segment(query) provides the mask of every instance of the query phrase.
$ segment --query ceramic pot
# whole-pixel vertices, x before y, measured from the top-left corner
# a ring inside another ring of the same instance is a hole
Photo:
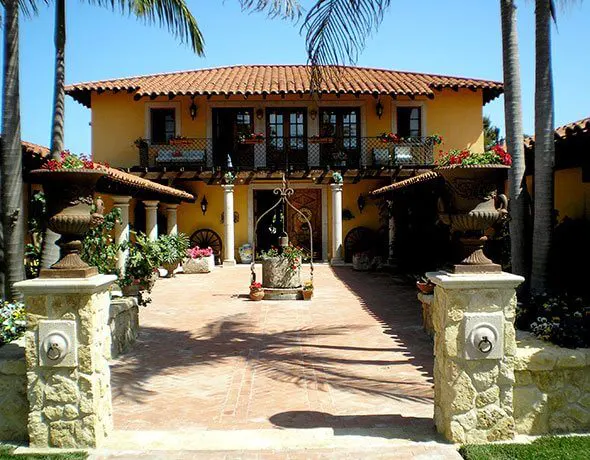
[[[60,259],[52,265],[50,270],[42,270],[41,277],[88,277],[98,273],[95,267],[91,267],[82,260],[79,255],[82,249],[82,240],[87,231],[103,222],[101,205],[96,213],[92,213],[93,197],[97,181],[107,173],[103,170],[94,170],[86,169],[53,171],[40,169],[31,171],[30,176],[34,182],[41,183],[45,192],[47,207],[47,227],[62,236],[57,242],[60,248]]]
[[[439,216],[442,222],[450,226],[452,232],[459,232],[464,252],[462,261],[455,266],[455,272],[459,273],[480,272],[501,272],[500,266],[492,262],[483,252],[483,246],[487,238],[484,234],[485,230],[496,223],[507,214],[507,198],[502,194],[498,194],[498,188],[502,184],[509,166],[501,165],[452,165],[437,168],[436,171],[444,178],[446,191],[445,195],[439,199]]]
[[[264,290],[262,289],[257,289],[255,290],[251,290],[249,296],[252,301],[259,301],[263,300],[264,296]]]
[[[302,291],[303,295],[303,299],[306,300],[311,300],[311,299],[313,295],[313,290],[304,290]]]
[[[424,294],[428,295],[433,293],[435,285],[431,283],[427,282],[423,282],[417,281],[416,284],[417,288]]]
[[[166,278],[171,278],[175,276],[174,270],[179,267],[179,262],[175,262],[173,263],[163,263],[162,266],[167,272],[166,274]]]

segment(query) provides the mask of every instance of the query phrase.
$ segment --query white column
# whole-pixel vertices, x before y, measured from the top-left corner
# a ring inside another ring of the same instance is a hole
[[[342,231],[342,192],[343,184],[330,184],[332,195],[332,254],[331,265],[339,265],[343,264],[342,251],[343,251],[342,244],[343,240]]]
[[[144,200],[143,202],[145,207],[146,217],[146,233],[150,240],[154,241],[158,238],[157,217],[157,209],[159,201],[155,200]]]
[[[226,184],[221,186],[224,190],[224,239],[223,243],[224,255],[223,265],[232,266],[236,264],[234,253],[235,250],[234,245],[234,208],[233,195],[234,185]]]
[[[114,208],[120,208],[120,220],[115,225],[115,243],[119,245],[125,242],[129,241],[130,230],[129,225],[129,203],[132,197],[128,196],[114,196]],[[128,255],[128,250],[119,250],[117,260],[117,267],[121,274],[123,275]]]
[[[388,201],[388,205],[391,214],[389,218],[388,227],[389,232],[388,233],[388,264],[393,264],[394,258],[395,231],[395,220],[393,215],[392,206],[392,202]]]
[[[165,204],[166,213],[167,221],[167,235],[175,235],[178,233],[177,218],[177,212],[178,204]]]

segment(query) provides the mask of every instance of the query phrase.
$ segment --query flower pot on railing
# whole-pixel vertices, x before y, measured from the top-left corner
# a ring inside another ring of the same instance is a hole
[[[181,138],[177,138],[175,139],[173,138],[169,140],[169,144],[171,145],[178,146],[189,146],[193,144],[195,142],[191,139]]]
[[[295,262],[288,258],[278,256],[280,257],[270,257],[262,259],[262,283],[263,287],[272,288],[296,288],[301,287],[301,279],[300,275],[301,271],[301,259],[299,258]]]
[[[101,213],[92,213],[93,195],[98,180],[106,174],[106,169],[62,169],[58,170],[40,169],[31,171],[31,177],[43,186],[46,198],[48,219],[47,224],[48,228],[62,236],[57,242],[60,247],[60,259],[48,269],[41,269],[40,277],[88,277],[98,274],[96,267],[91,267],[82,260],[79,255],[82,249],[82,241],[86,232],[102,222],[103,218]]]
[[[264,142],[264,138],[247,138],[245,139],[241,139],[239,143],[249,145],[254,144],[261,144]]]
[[[314,144],[330,144],[334,142],[334,138],[332,137],[312,137],[308,139],[308,142]]]
[[[497,193],[498,185],[502,183],[509,166],[498,164],[489,165],[454,165],[438,167],[436,170],[445,180],[447,195],[439,200],[439,214],[441,221],[451,227],[451,231],[461,233],[460,240],[464,249],[463,260],[455,268],[455,272],[460,273],[495,272],[501,271],[501,267],[490,260],[483,252],[483,246],[487,238],[483,232],[499,221],[507,212],[507,201],[505,196]]]

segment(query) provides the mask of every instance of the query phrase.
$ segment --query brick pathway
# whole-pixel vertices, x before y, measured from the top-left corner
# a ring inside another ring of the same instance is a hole
[[[179,275],[174,279],[159,279],[153,293],[153,303],[140,312],[140,336],[134,350],[113,363],[112,374],[115,427],[119,430],[179,430],[196,429],[219,430],[286,428],[332,428],[335,434],[360,433],[367,430],[395,428],[397,435],[419,441],[433,438],[432,344],[421,328],[420,312],[414,289],[407,287],[388,274],[357,273],[347,267],[335,268],[320,264],[315,271],[315,296],[311,302],[297,301],[251,302],[246,297],[249,275],[248,267],[220,268],[207,275]]]

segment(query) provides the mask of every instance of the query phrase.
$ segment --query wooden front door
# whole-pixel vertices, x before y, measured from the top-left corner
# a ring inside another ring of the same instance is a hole
[[[321,259],[322,255],[322,210],[321,189],[295,189],[294,195],[290,197],[291,203],[307,217],[311,223],[313,234],[313,259]],[[304,218],[292,209],[287,206],[287,231],[293,245],[304,247],[308,253],[310,249],[310,235],[309,230]]]

